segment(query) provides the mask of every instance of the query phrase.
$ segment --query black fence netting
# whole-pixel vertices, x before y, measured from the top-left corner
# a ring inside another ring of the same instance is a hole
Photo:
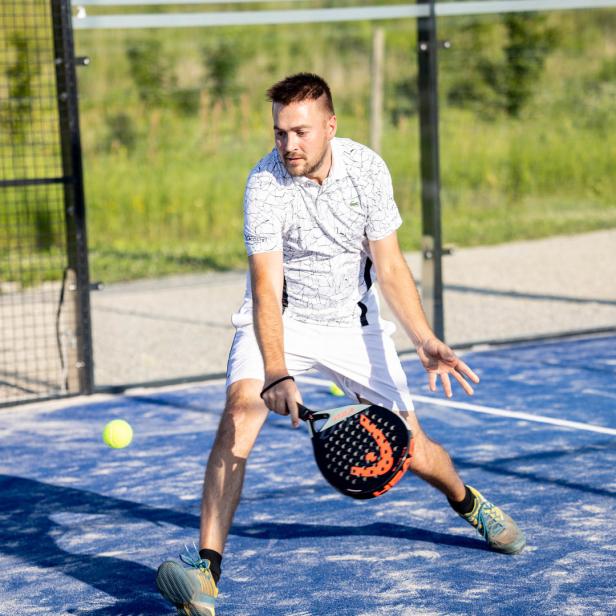
[[[69,133],[76,126],[67,112],[72,96],[67,90],[66,41],[65,27],[60,18],[68,4],[46,0],[3,0],[0,6],[0,405],[83,390],[84,357],[80,345],[88,325],[84,323],[79,295],[82,282],[79,271],[87,261],[77,268],[78,254],[74,220],[79,208],[75,198],[79,191],[80,177],[75,162],[75,144]]]

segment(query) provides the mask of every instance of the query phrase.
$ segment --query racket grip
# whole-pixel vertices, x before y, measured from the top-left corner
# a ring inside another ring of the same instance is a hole
[[[302,404],[298,402],[297,405],[299,418],[303,420],[304,421],[306,421],[312,418],[313,412]]]

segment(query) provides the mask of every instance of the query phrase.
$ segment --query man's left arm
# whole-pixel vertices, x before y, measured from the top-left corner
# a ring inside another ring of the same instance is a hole
[[[399,246],[396,231],[381,239],[370,241],[371,254],[376,270],[379,287],[392,310],[416,347],[418,355],[427,372],[431,391],[436,391],[436,382],[439,375],[444,392],[450,398],[452,393],[450,376],[456,379],[468,395],[473,395],[473,389],[469,382],[478,383],[480,378],[455,354],[451,348],[437,338],[431,328],[425,315],[414,279]]]

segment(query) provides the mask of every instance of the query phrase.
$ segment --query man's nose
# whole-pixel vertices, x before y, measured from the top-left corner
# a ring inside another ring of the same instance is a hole
[[[288,134],[284,140],[283,142],[284,146],[286,152],[290,152],[294,151],[297,147],[297,138],[292,134]]]

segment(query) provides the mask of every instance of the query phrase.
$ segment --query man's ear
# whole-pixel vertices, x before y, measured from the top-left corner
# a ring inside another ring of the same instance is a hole
[[[336,134],[337,128],[337,119],[335,115],[332,115],[328,120],[327,124],[328,132],[328,140],[330,140],[334,138]]]

